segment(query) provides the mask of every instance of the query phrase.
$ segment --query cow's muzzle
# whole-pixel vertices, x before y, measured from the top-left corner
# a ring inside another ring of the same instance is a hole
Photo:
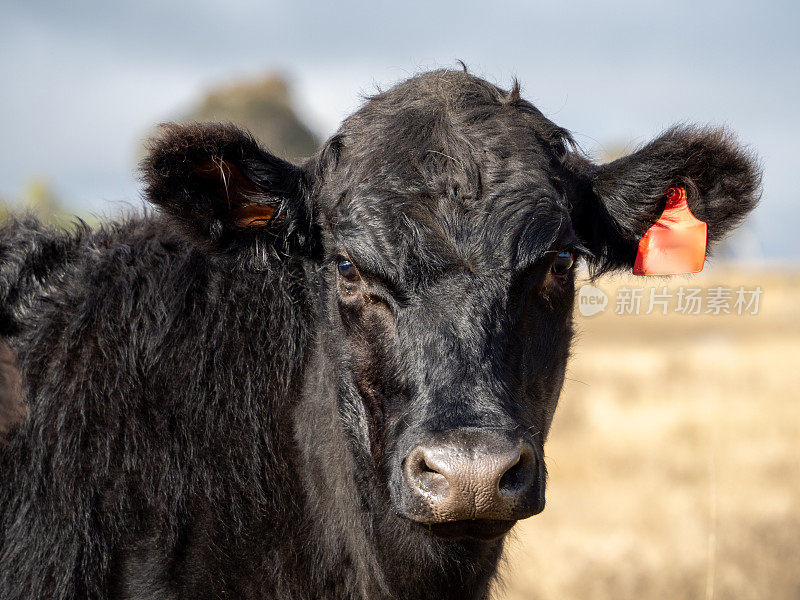
[[[401,516],[431,526],[431,531],[447,537],[462,533],[479,532],[473,537],[495,537],[507,531],[515,521],[541,512],[544,506],[544,467],[532,444],[503,432],[471,428],[427,436],[427,440],[412,447],[402,463]],[[482,523],[465,524],[478,521]]]

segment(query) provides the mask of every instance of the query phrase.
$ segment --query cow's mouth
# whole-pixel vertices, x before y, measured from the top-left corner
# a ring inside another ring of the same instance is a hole
[[[465,538],[472,538],[484,541],[489,541],[497,539],[503,536],[517,523],[513,520],[495,520],[480,519],[476,520],[463,520],[432,524],[418,523],[418,525],[439,538],[455,540]]]

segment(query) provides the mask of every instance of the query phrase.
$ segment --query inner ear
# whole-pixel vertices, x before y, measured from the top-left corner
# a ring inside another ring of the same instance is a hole
[[[271,224],[275,215],[275,208],[269,203],[264,191],[243,174],[240,168],[232,162],[217,157],[213,157],[198,162],[195,167],[195,173],[201,179],[207,181],[216,195],[226,201],[229,218],[238,226],[243,228],[254,227],[264,227]]]

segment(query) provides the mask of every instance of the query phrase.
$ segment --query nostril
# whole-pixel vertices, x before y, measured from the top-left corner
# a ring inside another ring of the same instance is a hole
[[[420,457],[418,468],[419,472],[426,473],[434,473],[438,474],[440,472],[428,464],[424,457]]]
[[[449,484],[444,470],[437,462],[436,457],[432,455],[430,450],[424,447],[418,447],[407,457],[405,469],[407,482],[413,490],[425,497],[439,497],[449,495]]]
[[[523,451],[516,462],[503,474],[499,482],[499,490],[504,495],[517,496],[522,494],[529,488],[535,475],[535,460],[531,452],[527,451]]]
[[[521,459],[508,470],[504,473],[500,480],[499,485],[501,492],[509,492],[516,491],[520,486],[524,477],[524,473],[520,467]]]

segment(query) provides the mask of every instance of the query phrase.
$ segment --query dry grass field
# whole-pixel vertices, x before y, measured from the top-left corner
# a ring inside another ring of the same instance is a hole
[[[800,274],[716,269],[691,278],[664,279],[601,279],[594,284],[610,296],[606,312],[590,317],[576,316],[579,333],[566,385],[546,448],[549,478],[546,512],[519,524],[507,546],[502,581],[492,596],[498,600],[568,599],[800,599]],[[615,299],[619,286],[644,287],[642,313],[647,311],[649,288],[666,286],[675,294],[680,287],[763,288],[758,315],[689,315],[675,314],[615,315]]]

